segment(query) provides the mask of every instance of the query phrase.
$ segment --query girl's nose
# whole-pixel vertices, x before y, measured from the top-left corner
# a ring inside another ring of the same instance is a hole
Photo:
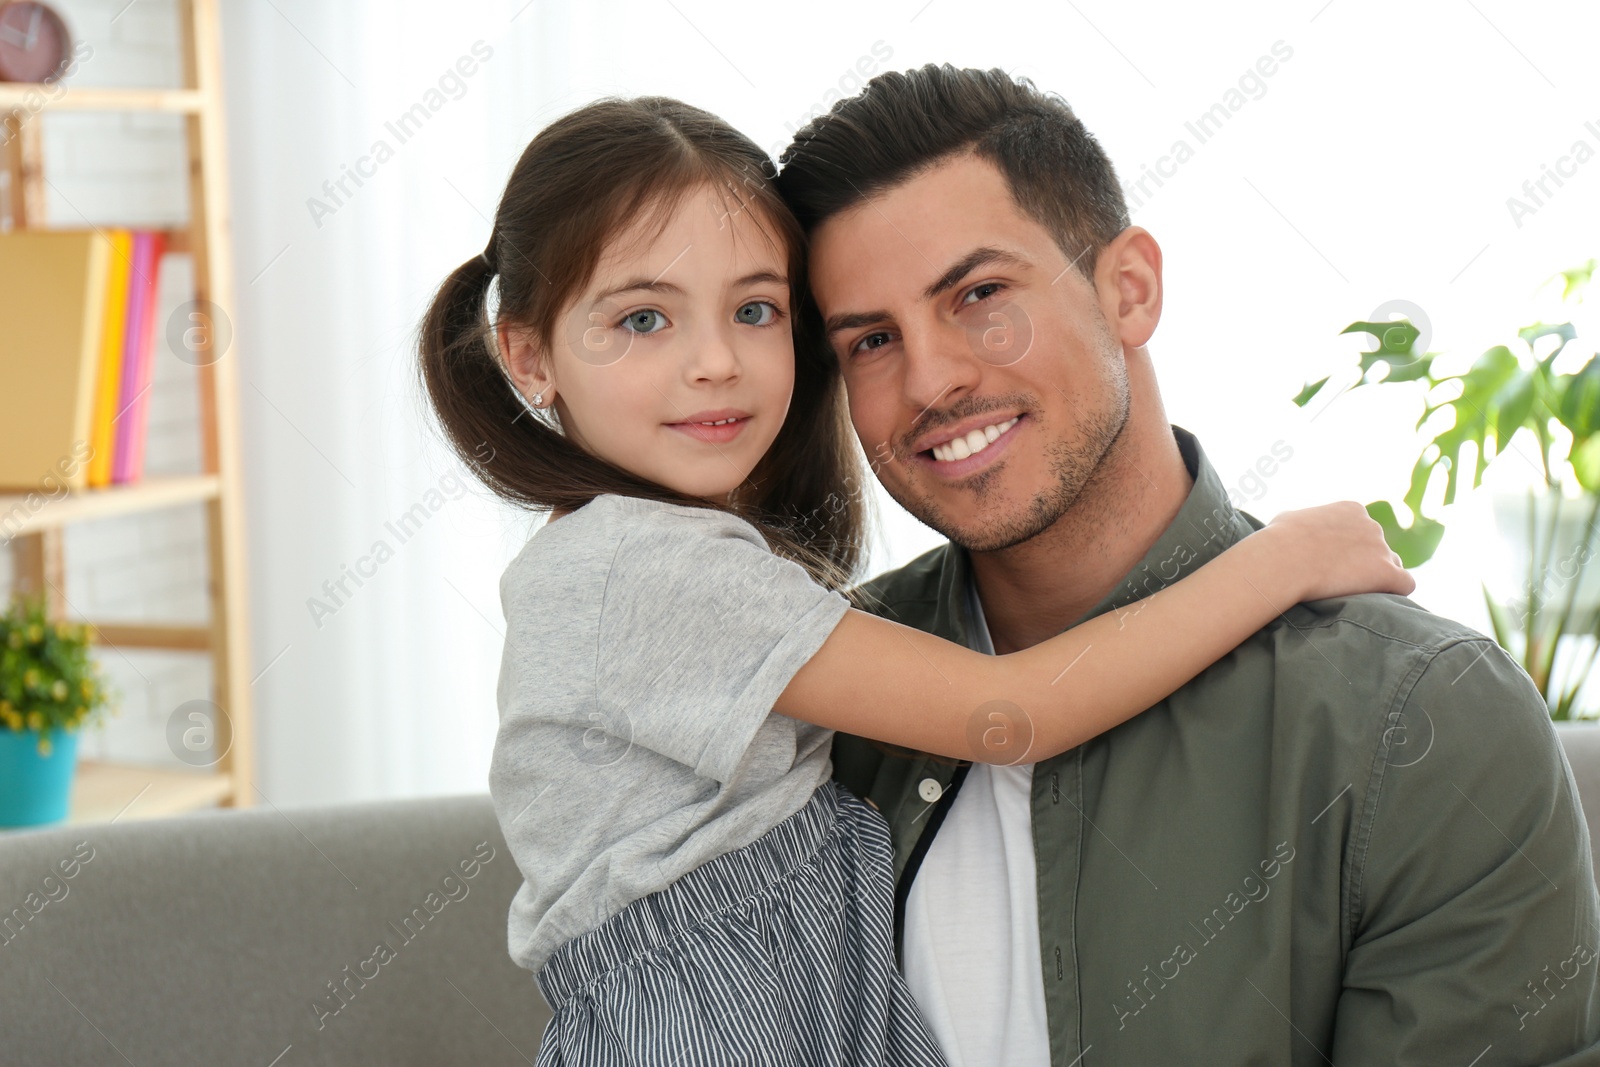
[[[740,361],[731,332],[716,328],[705,329],[695,338],[690,365],[690,373],[697,379],[720,381],[736,378],[740,371]]]

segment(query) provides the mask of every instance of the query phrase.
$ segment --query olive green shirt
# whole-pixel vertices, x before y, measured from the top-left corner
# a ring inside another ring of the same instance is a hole
[[[1492,639],[1393,594],[1369,594],[1298,604],[1161,703],[1089,742],[1034,766],[1032,808],[1042,974],[1054,1067],[1192,1063],[1390,1065],[1600,1064],[1600,908],[1575,783],[1538,691],[1516,663]],[[909,883],[963,777],[964,764],[886,749],[841,733],[833,745],[836,778],[884,812],[894,840],[897,950]],[[1124,607],[1192,571],[1264,524],[1234,507],[1193,435],[1172,427],[1194,484],[1177,517],[1141,561],[1084,619]],[[946,544],[864,585],[878,614],[973,647],[963,598],[971,570],[966,550]]]

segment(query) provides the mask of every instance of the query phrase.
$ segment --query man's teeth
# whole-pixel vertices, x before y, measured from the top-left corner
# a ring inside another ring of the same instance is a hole
[[[1004,422],[973,430],[964,436],[941,445],[934,446],[931,450],[937,460],[947,462],[962,460],[984,450],[991,443],[1008,430],[1019,420],[1017,416]]]

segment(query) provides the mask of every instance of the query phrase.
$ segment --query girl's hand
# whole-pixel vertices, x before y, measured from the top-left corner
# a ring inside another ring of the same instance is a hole
[[[1401,564],[1400,557],[1387,546],[1381,527],[1359,502],[1346,500],[1311,508],[1285,512],[1276,517],[1260,533],[1274,531],[1289,587],[1298,590],[1298,600],[1313,600],[1371,592],[1382,592],[1408,595],[1415,589],[1415,580]]]

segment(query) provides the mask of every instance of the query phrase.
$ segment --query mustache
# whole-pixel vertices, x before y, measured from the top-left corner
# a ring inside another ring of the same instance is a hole
[[[979,415],[1017,410],[1031,415],[1037,407],[1036,400],[1031,394],[1017,393],[1002,396],[966,397],[947,408],[936,411],[930,408],[921,415],[893,453],[898,456],[915,454],[914,443],[929,433]]]

